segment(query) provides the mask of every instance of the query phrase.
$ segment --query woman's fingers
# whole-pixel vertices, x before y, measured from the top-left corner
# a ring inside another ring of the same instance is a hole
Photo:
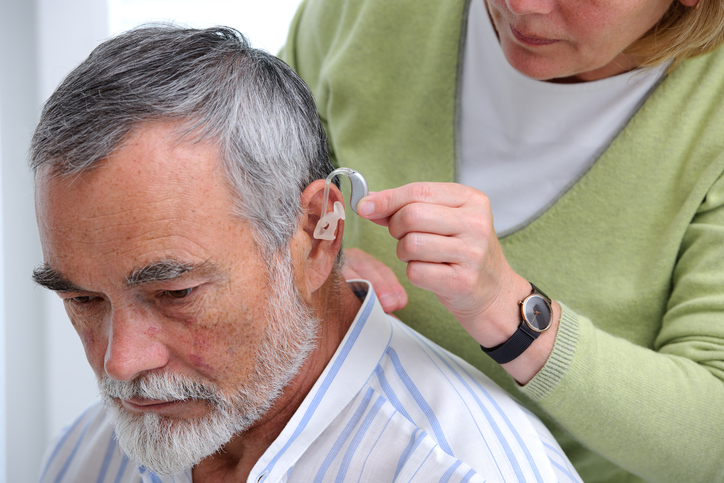
[[[352,268],[349,264],[345,263],[342,268],[342,274],[345,280],[349,280],[362,279],[364,278]]]
[[[449,236],[462,234],[470,228],[467,222],[464,210],[440,205],[421,203],[412,203],[402,207],[399,211],[388,218],[388,230],[393,237],[399,240],[409,233],[415,232]]]
[[[400,260],[407,263],[414,261],[449,264],[472,265],[479,266],[480,262],[485,259],[486,254],[484,249],[481,245],[474,243],[467,243],[460,237],[443,236],[427,233],[413,232],[407,234],[398,241],[397,248],[397,255]]]
[[[358,278],[368,280],[371,284],[385,312],[389,313],[404,308],[408,301],[406,292],[391,269],[374,257],[356,248],[344,249],[345,262],[343,268],[343,276],[348,280]]]
[[[493,226],[493,220],[488,198],[479,190],[453,183],[414,183],[406,186],[369,194],[358,206],[361,216],[387,226],[391,235],[398,240],[397,257],[408,264],[407,275],[412,284],[435,293],[441,301],[469,331],[477,332],[477,321],[486,317],[491,303],[499,297],[504,278],[510,278],[512,273],[500,248]]]
[[[384,220],[399,211],[402,207],[412,203],[423,203],[454,207],[458,207],[469,201],[469,193],[471,189],[462,185],[451,183],[411,183],[402,187],[371,193],[360,201],[358,205],[358,213],[364,218],[372,220]]]
[[[410,282],[418,287],[435,293],[444,305],[462,322],[465,317],[484,312],[500,290],[500,273],[497,273],[498,262],[490,262],[498,255],[495,249],[470,239],[467,243],[462,237],[444,236],[414,232],[406,235],[397,243],[397,254],[400,259],[408,264],[407,275]]]
[[[397,188],[369,194],[357,205],[360,216],[387,227],[391,235],[398,240],[397,255],[400,260],[407,263],[407,277],[413,285],[435,293],[443,305],[450,311],[477,342],[487,347],[495,346],[510,338],[520,323],[520,316],[518,302],[530,293],[530,284],[513,270],[506,260],[493,226],[493,218],[488,198],[481,192],[472,188],[452,183],[415,183]]]
[[[468,270],[456,265],[414,261],[408,264],[407,271],[408,278],[412,284],[418,287],[435,293],[445,305],[451,304],[453,311],[456,315],[463,310],[470,311],[471,307],[480,308],[471,300],[465,300],[472,297],[477,289],[479,280],[476,271]]]

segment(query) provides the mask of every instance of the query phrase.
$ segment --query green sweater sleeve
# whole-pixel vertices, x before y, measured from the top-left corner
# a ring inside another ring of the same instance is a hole
[[[724,300],[724,178],[720,177],[709,191],[685,235],[672,281],[673,287],[664,320],[653,350],[641,347],[595,327],[592,322],[564,306],[555,348],[548,362],[537,376],[520,390],[535,401],[569,432],[586,446],[649,481],[663,482],[700,481],[724,481]]]

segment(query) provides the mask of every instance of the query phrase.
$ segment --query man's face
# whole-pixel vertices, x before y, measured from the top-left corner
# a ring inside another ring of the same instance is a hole
[[[291,258],[270,267],[255,247],[250,227],[232,214],[232,199],[212,144],[178,143],[172,125],[150,124],[140,126],[120,149],[94,169],[78,176],[54,177],[47,170],[39,172],[36,183],[36,209],[45,265],[42,275],[63,299],[69,318],[79,335],[114,419],[122,446],[129,454],[159,473],[171,473],[194,464],[220,448],[230,437],[254,424],[266,412],[283,387],[296,374],[313,344],[317,325],[296,293]],[[200,446],[196,451],[188,450],[194,443]]]

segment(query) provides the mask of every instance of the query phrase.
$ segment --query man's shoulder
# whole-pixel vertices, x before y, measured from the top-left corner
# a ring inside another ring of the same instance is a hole
[[[433,411],[445,419],[450,418],[451,422],[459,420],[458,414],[462,411],[469,417],[471,425],[487,419],[492,415],[499,415],[501,424],[508,426],[507,420],[519,421],[521,425],[527,425],[529,419],[520,405],[504,390],[483,373],[461,358],[445,349],[397,319],[390,317],[392,328],[392,335],[387,349],[379,364],[372,382],[388,392],[394,389],[404,396],[404,406],[409,406],[415,410]],[[414,421],[419,421],[421,416],[425,416],[421,411]]]
[[[104,407],[99,401],[89,407],[72,423],[64,428],[47,450],[42,467],[41,482],[60,481],[107,481],[132,481],[129,476],[132,465],[115,441],[113,424],[107,415]]]
[[[386,354],[387,358],[382,360],[380,364],[387,367],[400,368],[405,363],[415,368],[419,378],[424,385],[430,385],[430,382],[440,379],[445,381],[452,380],[466,380],[470,383],[488,385],[495,388],[495,391],[503,397],[508,397],[507,393],[500,388],[484,374],[465,360],[440,346],[395,317],[389,316],[389,322],[392,327],[392,334]]]
[[[428,339],[399,320],[389,317],[393,333],[387,350],[369,384],[394,408],[395,412],[431,438],[442,452],[466,464],[490,481],[508,481],[522,476],[525,481],[580,481],[551,434],[540,421],[505,391],[472,365]],[[400,432],[406,432],[400,422]]]
[[[389,324],[392,329],[388,344],[367,381],[352,400],[326,427],[302,458],[294,464],[290,481],[304,481],[315,476],[320,481],[378,481],[384,474],[388,480],[393,475],[406,481],[478,481],[483,474],[487,481],[508,481],[520,476],[527,481],[556,481],[555,475],[539,434],[529,416],[511,397],[476,369],[389,315],[372,327],[378,332],[384,324]]]

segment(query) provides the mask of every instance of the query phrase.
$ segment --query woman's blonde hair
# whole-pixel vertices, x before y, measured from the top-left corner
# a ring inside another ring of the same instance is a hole
[[[659,22],[642,37],[626,49],[625,53],[637,57],[640,67],[651,67],[671,61],[670,70],[683,60],[712,51],[724,42],[724,0],[700,0],[696,7],[687,7],[678,0],[674,0],[669,9]]]

